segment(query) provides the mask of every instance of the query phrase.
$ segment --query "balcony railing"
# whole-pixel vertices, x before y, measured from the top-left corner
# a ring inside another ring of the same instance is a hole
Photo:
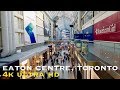
[[[95,55],[101,59],[105,62],[113,66],[118,66],[118,67],[120,71],[120,42],[110,42],[96,41],[98,42],[95,41],[93,45],[93,43],[89,43],[88,47],[88,51]]]

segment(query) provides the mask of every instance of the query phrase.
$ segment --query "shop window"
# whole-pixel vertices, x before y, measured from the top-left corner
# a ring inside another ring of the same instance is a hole
[[[24,33],[16,33],[15,35],[16,41],[16,45],[19,46],[23,44],[24,44]]]
[[[21,19],[17,17],[15,17],[14,20],[15,28],[17,28],[23,30],[24,28],[24,24],[23,19]]]

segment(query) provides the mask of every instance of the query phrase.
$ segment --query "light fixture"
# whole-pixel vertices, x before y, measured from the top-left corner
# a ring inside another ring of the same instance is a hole
[[[70,25],[70,27],[73,27],[73,25]]]

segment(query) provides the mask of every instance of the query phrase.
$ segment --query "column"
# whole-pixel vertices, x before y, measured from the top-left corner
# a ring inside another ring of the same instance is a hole
[[[9,53],[9,39],[8,26],[8,12],[6,11],[1,11],[1,20],[2,34],[2,40],[3,48],[3,52],[1,53],[1,57],[4,57],[8,55]]]
[[[78,11],[78,31],[81,31],[81,13],[82,12]]]
[[[53,42],[53,36],[54,24],[55,23],[51,22],[51,39]]]
[[[70,31],[70,39],[72,39],[72,27],[69,28],[71,28]]]
[[[8,56],[14,53],[16,48],[15,49],[15,45],[14,30],[14,23],[13,19],[14,21],[13,15],[13,11],[1,11],[1,20],[2,34],[3,49],[3,53],[2,51],[1,56],[2,57]]]

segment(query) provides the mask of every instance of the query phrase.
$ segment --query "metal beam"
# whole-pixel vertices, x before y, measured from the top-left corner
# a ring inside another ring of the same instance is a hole
[[[52,20],[53,24],[54,22],[48,14],[44,11],[41,12],[46,15],[51,22]]]
[[[88,12],[89,11],[85,11],[85,12],[82,16],[81,18],[85,18],[84,17]]]

